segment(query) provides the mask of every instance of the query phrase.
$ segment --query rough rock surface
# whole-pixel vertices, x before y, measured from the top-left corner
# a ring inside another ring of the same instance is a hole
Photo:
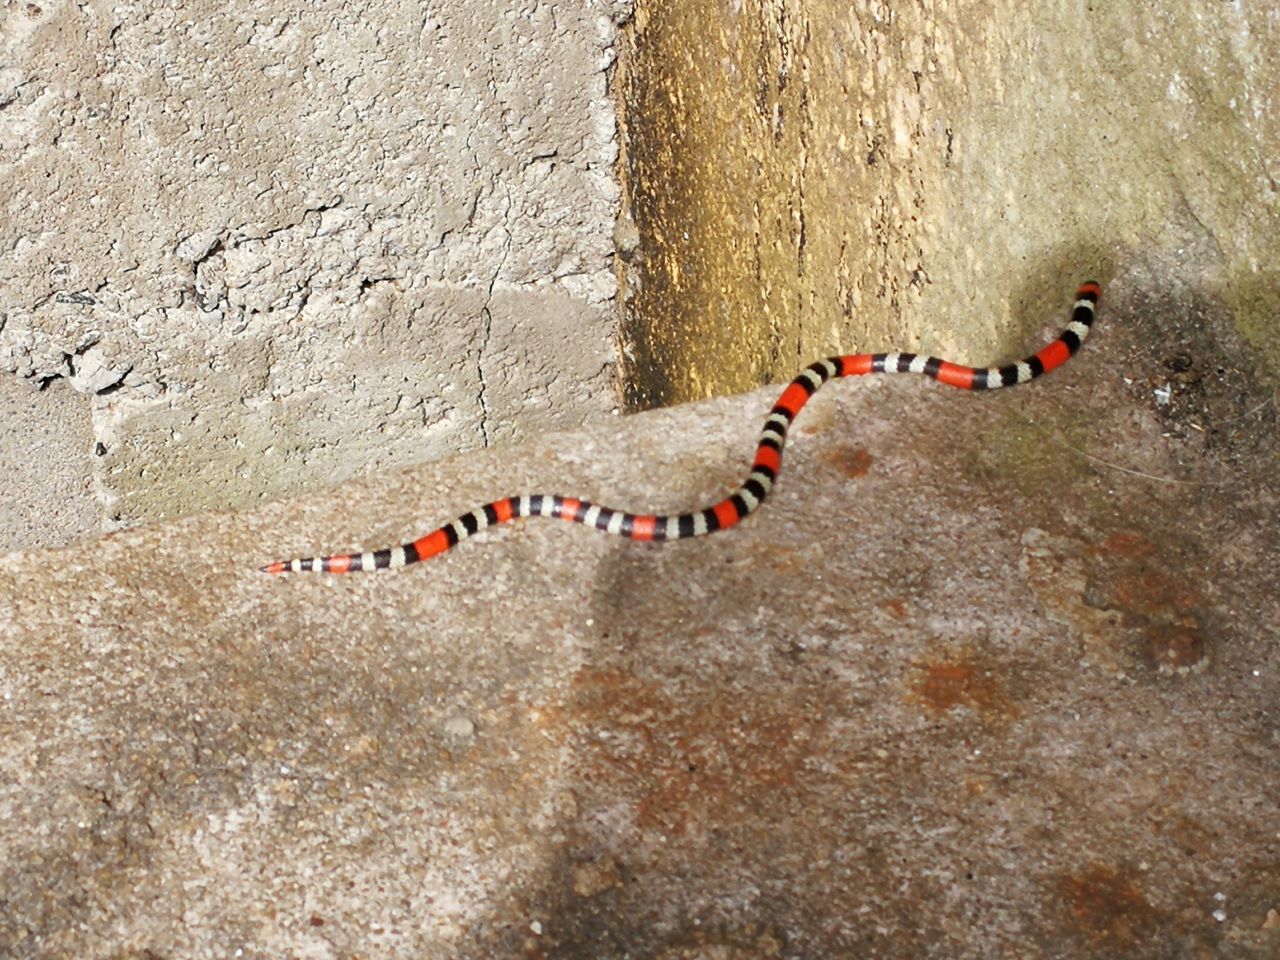
[[[1280,734],[1275,624],[1280,622],[1276,406],[1203,325],[1222,305],[1192,289],[1170,290],[1133,268],[1108,287],[1096,337],[1070,365],[1029,387],[975,396],[901,376],[828,385],[801,415],[780,484],[761,512],[731,532],[680,544],[639,545],[552,521],[524,521],[396,575],[265,577],[255,567],[282,554],[394,544],[498,494],[559,489],[638,509],[675,509],[712,500],[738,480],[774,390],[667,410],[363,480],[299,501],[136,528],[67,550],[17,554],[0,561],[0,948],[5,957],[903,957],[1274,957],[1280,949]]]
[[[605,79],[622,4],[365,3],[302,0],[82,3],[41,1],[0,8],[0,289],[0,367],[39,381],[62,376],[92,400],[99,486],[109,518],[128,521],[248,502],[387,465],[416,461],[606,414],[613,408],[612,230],[616,206],[614,118]]]

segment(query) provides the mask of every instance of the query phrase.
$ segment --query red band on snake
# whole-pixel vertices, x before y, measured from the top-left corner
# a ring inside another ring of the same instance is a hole
[[[702,536],[734,526],[761,506],[779,476],[787,431],[808,400],[827,381],[840,377],[886,373],[922,374],[950,386],[971,390],[988,390],[1026,383],[1060,366],[1076,352],[1091,330],[1102,288],[1092,280],[1079,286],[1067,328],[1054,340],[1029,358],[997,368],[974,368],[912,353],[862,354],[828,358],[807,366],[785,389],[766,419],[748,476],[736,490],[710,507],[676,515],[635,514],[562,495],[540,494],[507,497],[482,505],[424,536],[400,546],[369,552],[275,561],[259,569],[268,573],[317,571],[343,573],[404,567],[444,552],[481,529],[527,516],[555,517],[583,524],[613,535],[644,541],[667,541]]]

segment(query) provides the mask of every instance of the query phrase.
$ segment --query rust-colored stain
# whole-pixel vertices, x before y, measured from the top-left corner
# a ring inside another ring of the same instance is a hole
[[[1190,582],[1178,579],[1166,572],[1147,569],[1124,571],[1116,580],[1113,594],[1115,603],[1121,608],[1147,616],[1166,616],[1170,611],[1189,612],[1195,608],[1200,598],[1197,588]]]
[[[960,654],[946,658],[926,661],[916,664],[919,674],[912,688],[921,703],[936,713],[944,713],[960,706],[967,706],[986,720],[1007,720],[1018,716],[1018,709],[1006,692],[1002,682],[991,668],[977,663],[967,655]]]
[[[1182,674],[1203,669],[1209,660],[1209,644],[1200,624],[1207,619],[1201,611],[1204,601],[1194,575],[1177,564],[1177,551],[1169,551],[1170,557],[1155,553],[1156,545],[1150,538],[1135,532],[1112,533],[1093,551],[1100,559],[1102,568],[1093,575],[1091,588],[1096,604],[1121,613],[1125,626],[1138,631],[1141,655],[1149,665],[1162,674]]]
[[[802,786],[805,764],[818,748],[825,724],[816,705],[798,704],[783,697],[771,702],[752,701],[710,690],[686,697],[671,683],[616,669],[584,670],[575,681],[576,722],[584,727],[590,748],[582,753],[585,777],[592,783],[613,782],[621,794],[631,796],[638,825],[678,835],[701,823],[723,824],[753,819],[755,808],[776,792],[792,793]]]
[[[1155,543],[1144,534],[1134,531],[1123,531],[1109,534],[1095,549],[1096,553],[1112,555],[1119,555],[1134,558],[1142,558],[1151,555],[1155,550]]]
[[[1144,632],[1147,643],[1146,654],[1151,664],[1160,672],[1183,673],[1199,670],[1207,664],[1207,642],[1195,623],[1157,623],[1149,626]]]
[[[835,445],[826,456],[827,462],[835,467],[847,478],[856,479],[866,475],[874,461],[872,456],[865,448],[842,445]]]
[[[1128,531],[1111,534],[1090,551],[1100,562],[1093,578],[1094,590],[1105,605],[1139,617],[1166,617],[1171,613],[1190,613],[1204,603],[1194,573],[1187,570],[1185,561],[1180,564],[1176,550],[1166,550],[1156,556],[1156,544],[1144,534]]]
[[[1094,949],[1120,950],[1141,944],[1158,923],[1159,913],[1148,901],[1131,871],[1095,863],[1080,872],[1063,876],[1061,883],[1061,899],[1071,927]]]
[[[908,614],[908,606],[905,599],[898,597],[891,597],[881,603],[881,607],[891,615],[897,619],[901,620],[906,618]]]

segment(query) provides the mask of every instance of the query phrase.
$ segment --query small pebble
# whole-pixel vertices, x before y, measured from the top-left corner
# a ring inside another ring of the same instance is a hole
[[[469,739],[475,735],[475,725],[471,720],[461,715],[454,715],[445,721],[444,730],[446,736],[457,739]]]

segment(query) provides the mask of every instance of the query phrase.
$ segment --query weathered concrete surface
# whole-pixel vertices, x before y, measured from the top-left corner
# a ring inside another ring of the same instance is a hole
[[[261,0],[138,3],[10,3],[0,13],[0,368],[37,381],[63,376],[87,398],[102,455],[92,459],[106,518],[125,522],[236,504],[608,414],[614,406],[612,226],[617,206],[615,124],[605,82],[622,3],[532,4]]]
[[[0,376],[0,423],[6,426],[0,437],[0,465],[4,470],[3,496],[0,500],[0,552],[22,548],[60,546],[101,532],[91,468],[93,446],[92,429],[88,407],[63,383],[55,381],[42,390],[15,378]]]
[[[488,533],[427,564],[380,576],[266,578],[254,568],[280,555],[399,542],[498,494],[560,489],[639,509],[705,504],[736,482],[774,391],[657,412],[349,484],[305,500],[133,529],[73,549],[10,555],[0,567],[0,951],[8,957],[1065,957],[1271,957],[1280,949],[1280,675],[1276,405],[1220,340],[1195,341],[1225,308],[1192,290],[1153,286],[1135,269],[1108,288],[1096,339],[1065,369],[1025,389],[973,396],[910,377],[829,385],[802,414],[775,497],[741,528],[696,542],[643,546],[544,520]],[[1048,308],[1026,324],[1028,344],[1050,327]]]
[[[787,376],[810,356],[875,348],[884,342],[980,362],[1018,329],[1018,320],[1080,270],[1105,280],[1134,257],[1156,249],[1228,305],[1230,322],[1280,379],[1280,21],[1267,3],[1090,4],[1072,0],[892,3],[833,0],[639,0],[620,57],[624,191],[631,224],[618,232],[625,261],[624,382],[632,406],[648,406],[746,389]],[[1184,222],[1194,226],[1199,260],[1183,254]]]

